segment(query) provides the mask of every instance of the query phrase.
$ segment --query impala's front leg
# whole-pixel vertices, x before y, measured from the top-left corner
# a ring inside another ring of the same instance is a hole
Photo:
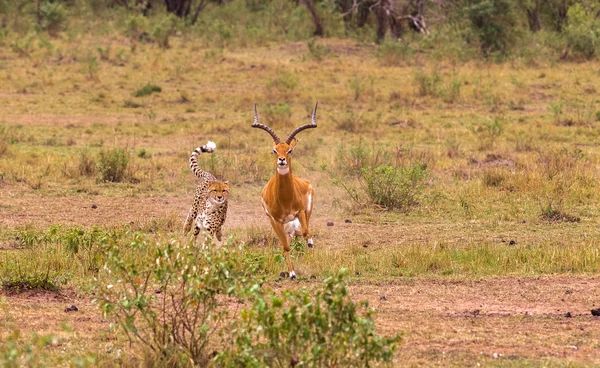
[[[274,219],[270,218],[271,224],[273,228],[278,236],[282,244],[283,251],[288,265],[290,279],[295,279],[296,277],[290,257],[290,249],[289,240],[283,224],[274,220]]]

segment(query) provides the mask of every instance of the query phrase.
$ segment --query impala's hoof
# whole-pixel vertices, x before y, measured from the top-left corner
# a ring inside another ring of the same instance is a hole
[[[309,239],[307,243],[307,244],[309,248],[313,248],[314,247],[314,243],[312,239]]]
[[[290,271],[289,277],[290,275],[290,280],[292,280],[296,279],[296,275],[294,271],[292,271],[291,273]]]

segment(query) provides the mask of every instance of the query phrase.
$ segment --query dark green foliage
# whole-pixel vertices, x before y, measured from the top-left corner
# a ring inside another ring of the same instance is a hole
[[[337,275],[328,278],[324,281],[323,286],[315,291],[304,288],[297,290],[285,290],[281,295],[269,293],[256,293],[252,305],[240,313],[241,318],[231,323],[231,339],[234,345],[218,355],[216,361],[219,366],[282,367],[290,366],[313,367],[370,367],[380,362],[391,362],[400,336],[383,337],[376,335],[373,319],[374,310],[365,302],[357,304],[351,300],[345,285],[345,272],[343,268]]]
[[[508,0],[468,0],[464,2],[466,6],[462,9],[472,28],[478,40],[482,54],[487,57],[495,53],[502,55],[507,54],[513,37],[514,29],[516,24],[513,12],[513,4]]]
[[[67,17],[67,12],[63,4],[57,1],[47,1],[37,0],[42,1],[38,10],[38,19],[41,27],[49,33],[50,35],[55,36],[66,27]]]
[[[148,83],[136,91],[135,96],[136,97],[141,97],[149,95],[153,93],[158,93],[162,92],[162,88],[160,86]]]
[[[26,274],[22,273],[10,276],[2,279],[1,284],[2,289],[10,293],[17,293],[29,290],[37,290],[56,291],[60,290],[60,280],[50,276],[48,271],[47,273]]]
[[[569,47],[575,56],[582,56],[588,59],[592,59],[597,53],[598,47],[600,47],[600,21],[596,15],[595,11],[586,9],[583,5],[579,3],[569,7],[567,14],[568,23],[564,30],[565,35],[567,39]]]
[[[125,180],[127,175],[127,170],[129,163],[129,158],[126,152],[118,148],[106,151],[101,151],[99,155],[99,159],[97,167],[100,174],[100,180],[108,182],[121,182]]]

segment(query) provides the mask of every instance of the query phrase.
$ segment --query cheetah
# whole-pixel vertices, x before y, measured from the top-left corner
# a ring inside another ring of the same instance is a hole
[[[188,215],[183,229],[184,235],[188,234],[194,223],[194,240],[201,231],[205,231],[220,242],[222,241],[222,235],[221,228],[226,219],[228,204],[229,186],[227,181],[218,181],[215,176],[199,167],[197,161],[198,154],[203,153],[211,153],[215,151],[216,147],[215,143],[209,141],[206,145],[196,148],[192,153],[190,157],[190,168],[197,178],[198,182],[193,203]]]

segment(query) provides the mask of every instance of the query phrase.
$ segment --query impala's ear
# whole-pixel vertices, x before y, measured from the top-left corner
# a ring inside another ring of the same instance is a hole
[[[291,149],[295,148],[297,141],[295,137],[290,143],[289,146],[290,144]]]

